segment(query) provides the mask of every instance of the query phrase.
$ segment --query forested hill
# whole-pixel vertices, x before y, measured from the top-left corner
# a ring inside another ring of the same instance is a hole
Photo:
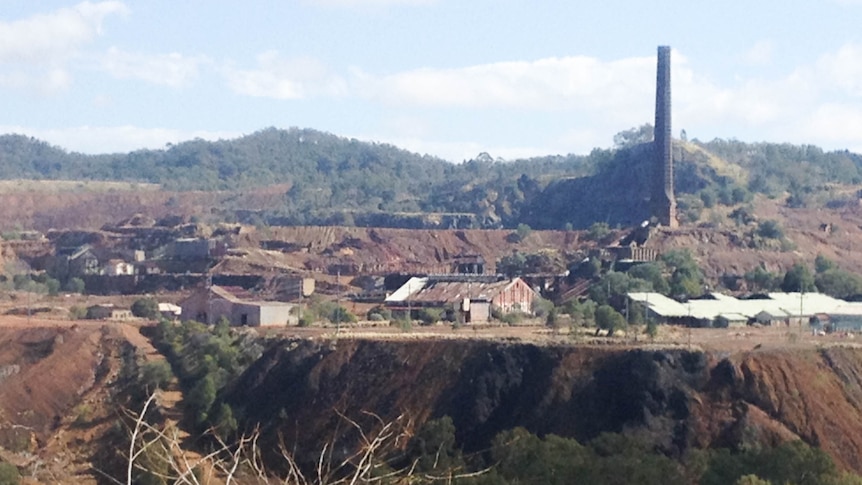
[[[446,213],[467,215],[475,227],[514,227],[522,222],[536,228],[586,227],[597,221],[628,224],[643,216],[637,209],[645,207],[644,181],[649,175],[651,127],[646,125],[617,134],[614,149],[596,149],[587,156],[550,156],[512,161],[496,160],[484,153],[464,163],[454,164],[432,156],[415,154],[386,144],[364,142],[308,129],[266,129],[237,139],[216,141],[192,140],[158,150],[141,150],[123,154],[89,155],[68,152],[35,139],[18,135],[0,135],[0,179],[45,179],[118,180],[156,183],[169,190],[245,190],[262,186],[284,185],[284,195],[281,205],[255,210],[255,219],[286,224],[309,224],[333,222],[350,224],[343,214]],[[862,182],[862,156],[848,152],[825,152],[817,147],[721,140],[696,142],[675,142],[676,186],[683,217],[695,221],[699,210],[716,202],[730,205],[744,203],[754,191],[780,197],[790,193],[790,204],[805,205],[815,199],[814,195],[827,183],[854,184]]]

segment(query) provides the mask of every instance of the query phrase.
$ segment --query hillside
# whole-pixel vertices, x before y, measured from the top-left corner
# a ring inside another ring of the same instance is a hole
[[[58,227],[66,219],[88,222],[72,212],[104,205],[141,212],[178,213],[210,219],[272,225],[352,225],[385,227],[498,228],[527,224],[534,228],[561,229],[568,224],[583,229],[596,222],[627,226],[644,220],[645,181],[649,176],[650,145],[635,137],[619,137],[621,144],[610,150],[595,149],[588,156],[551,156],[511,161],[496,160],[486,153],[457,165],[431,156],[415,154],[389,145],[358,141],[307,129],[281,130],[270,128],[237,139],[212,142],[193,140],[157,150],[143,150],[130,153],[93,156],[70,153],[30,138],[14,135],[0,135],[0,179],[80,180],[74,191],[66,186],[63,192],[70,201],[42,207],[32,187],[14,193],[4,189],[7,210],[27,212],[17,218],[24,228]],[[846,203],[846,197],[835,194],[837,186],[851,188],[861,181],[862,155],[846,152],[823,152],[818,147],[716,140],[705,142],[674,141],[675,183],[683,223],[704,222],[700,213],[714,205],[733,206],[750,202],[753,193],[784,200],[792,207],[832,207]],[[126,190],[100,191],[92,181],[121,181],[137,183]],[[62,218],[47,214],[58,207],[64,210]],[[149,183],[163,188],[156,192]]]
[[[136,360],[154,351],[148,341],[141,336],[136,328],[127,325],[40,319],[3,316],[0,320],[0,450],[0,460],[12,463],[38,483],[96,483],[103,478],[93,467],[109,473],[116,456],[114,439],[116,419],[121,411],[124,376]]]
[[[451,416],[458,442],[467,451],[484,449],[498,432],[520,425],[541,436],[550,433],[586,442],[608,431],[636,436],[670,456],[681,457],[694,449],[771,446],[799,438],[828,452],[843,468],[861,471],[862,381],[862,352],[858,349],[842,348],[752,351],[727,355],[676,350],[644,350],[472,341],[439,341],[391,342],[347,339],[329,345],[287,341],[270,349],[223,398],[245,418],[248,428],[261,424],[267,443],[279,436],[305,448],[318,449],[344,435],[349,443],[352,427],[339,425],[342,417],[376,416],[384,423],[405,415],[413,432],[429,419]],[[373,427],[373,418],[359,422]]]
[[[233,332],[234,351],[260,345],[264,351],[212,392],[213,409],[232,409],[239,430],[260,429],[259,460],[273,474],[286,466],[278,445],[284,445],[298,462],[315,461],[326,443],[335,444],[336,459],[362,442],[354,425],[373,435],[381,424],[398,422],[402,428],[394,449],[404,451],[429,421],[449,415],[457,445],[467,452],[486,449],[498,433],[520,426],[540,436],[552,434],[586,443],[612,436],[684,464],[694,450],[769,448],[796,438],[827,452],[841,469],[861,471],[862,350],[842,338],[799,335],[797,339],[785,338],[786,328],[754,329],[749,336],[722,329],[697,329],[688,350],[681,348],[686,336],[668,327],[654,344],[633,346],[631,341],[587,338],[578,342],[534,328],[475,329],[427,328],[409,334],[396,329],[345,329],[339,336],[320,328],[291,329],[289,334]],[[129,431],[119,422],[130,396],[143,393],[142,381],[134,381],[142,362],[162,361],[157,329],[144,327],[151,343],[132,325],[6,317],[0,320],[0,461],[12,463],[33,483],[107,483],[101,473],[120,476]],[[199,328],[183,338],[191,353],[171,356],[175,371],[222,340],[217,331]],[[157,409],[146,417],[158,427],[164,418],[175,424],[180,417],[172,400],[184,396],[171,390],[156,402]],[[193,433],[177,452],[197,460],[212,443],[195,434],[197,428],[190,422],[182,424],[181,437]],[[194,390],[179,405],[192,407]]]

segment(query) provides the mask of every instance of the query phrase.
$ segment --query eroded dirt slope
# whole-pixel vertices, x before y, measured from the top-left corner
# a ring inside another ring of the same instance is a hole
[[[540,434],[553,433],[586,441],[604,431],[635,432],[676,457],[692,447],[741,447],[800,438],[829,452],[843,468],[862,470],[862,350],[843,348],[788,350],[758,350],[730,355],[672,350],[654,350],[503,343],[487,341],[439,341],[387,342],[358,340],[318,344],[288,340],[267,352],[226,399],[253,423],[260,422],[273,441],[278,434],[307,449],[318,449],[334,435],[351,432],[338,413],[358,420],[367,411],[390,421],[403,414],[415,428],[432,417],[452,416],[461,442],[469,449],[482,449],[498,431],[520,425]],[[374,419],[361,422],[373,427]]]
[[[39,483],[95,483],[97,476],[92,459],[101,452],[102,441],[116,421],[118,410],[112,386],[122,371],[124,362],[131,355],[151,351],[149,344],[134,327],[118,323],[67,322],[11,317],[0,318],[0,453],[3,459],[15,464],[29,479]]]

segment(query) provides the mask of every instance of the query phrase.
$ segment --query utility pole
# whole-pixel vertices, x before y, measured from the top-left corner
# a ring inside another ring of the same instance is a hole
[[[304,281],[303,277],[299,277],[298,298],[298,324],[302,319],[302,309],[303,289]]]
[[[690,299],[688,302],[687,300],[688,312],[687,324],[688,330],[688,346],[689,352],[691,349],[692,328],[691,315],[691,304]]]
[[[340,276],[340,269],[338,269],[336,277],[336,292],[337,290],[336,299],[337,304],[335,312],[336,312],[336,336],[338,335],[340,328],[341,299]]]

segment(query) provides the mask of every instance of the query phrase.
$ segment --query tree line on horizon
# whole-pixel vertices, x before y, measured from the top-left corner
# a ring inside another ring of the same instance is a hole
[[[249,210],[239,205],[223,207],[223,213],[244,222],[278,225],[325,224],[351,225],[372,224],[382,214],[413,214],[446,213],[470,216],[453,220],[462,227],[513,228],[522,223],[540,229],[585,228],[600,220],[613,225],[627,225],[643,221],[651,155],[651,126],[647,125],[618,133],[613,149],[595,149],[587,155],[556,155],[504,161],[484,153],[457,165],[429,155],[420,155],[386,144],[360,141],[309,129],[265,129],[237,139],[213,141],[197,139],[158,149],[99,155],[76,154],[23,135],[0,135],[0,179],[99,180],[153,183],[171,191],[251,191],[260,186],[285,185],[281,202],[263,210]],[[816,146],[767,143],[754,143],[717,139],[709,142],[681,141],[675,144],[675,183],[681,214],[689,223],[705,207],[746,203],[754,192],[787,199],[788,205],[799,207],[812,203],[814,194],[831,184],[862,184],[862,155],[844,151],[825,152]]]

